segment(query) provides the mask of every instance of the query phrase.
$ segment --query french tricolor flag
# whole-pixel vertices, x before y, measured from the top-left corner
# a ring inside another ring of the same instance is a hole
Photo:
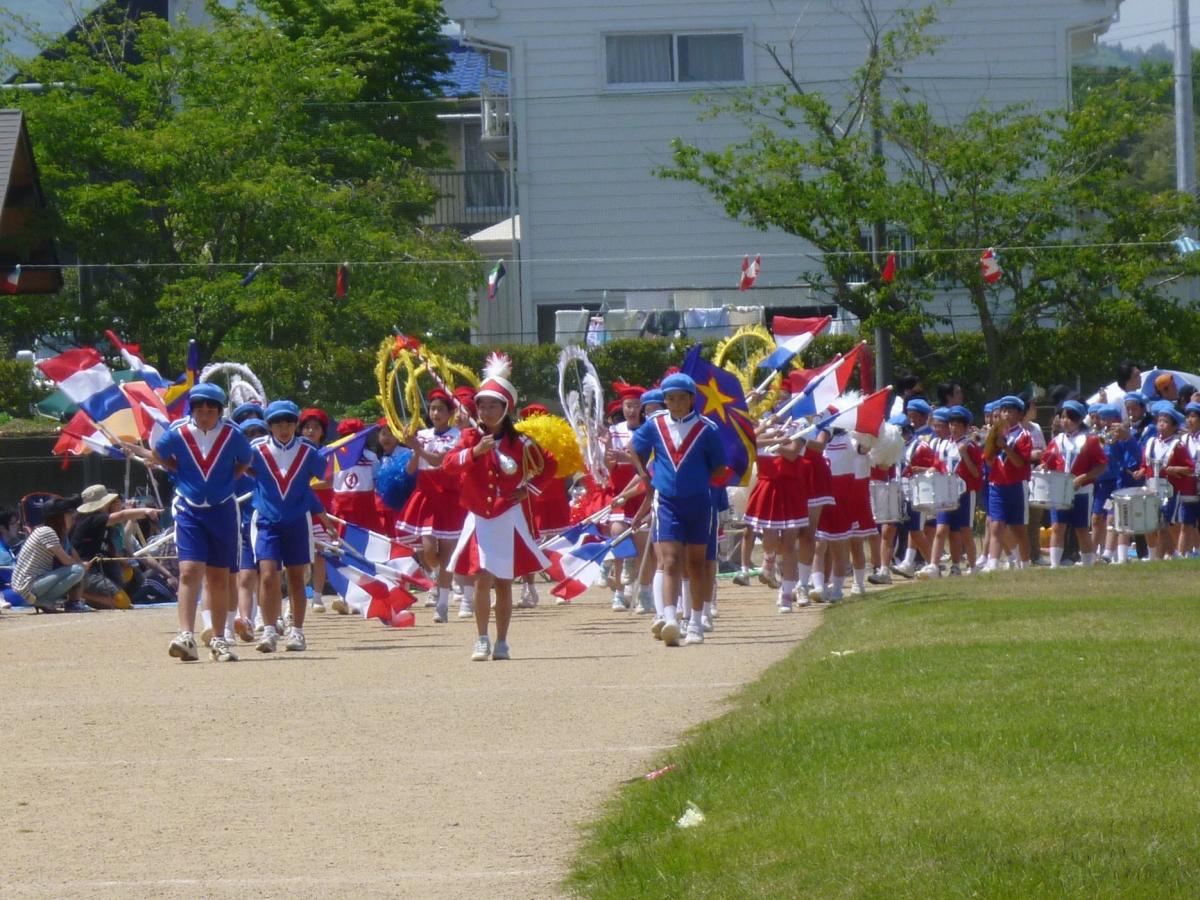
[[[758,368],[781,369],[785,368],[795,356],[804,350],[831,322],[831,316],[815,318],[794,318],[782,316],[775,316],[772,321],[772,330],[777,346],[775,351],[758,364]]]
[[[560,555],[548,570],[552,577],[558,582],[550,592],[556,596],[568,601],[583,593],[602,578],[602,565],[605,558],[612,549],[612,541],[590,541],[578,544]]]
[[[115,349],[117,349],[131,371],[138,372],[142,379],[154,389],[163,390],[167,387],[167,383],[156,368],[146,363],[140,353],[140,345],[123,342],[112,330],[106,330],[105,334]]]
[[[433,583],[426,577],[409,549],[381,534],[357,525],[346,523],[341,527],[341,541],[364,560],[379,567],[377,574],[381,577],[393,576],[423,589],[428,589]]]
[[[327,564],[326,577],[330,584],[351,608],[367,619],[376,618],[393,627],[407,627],[413,624],[412,614],[406,612],[414,601],[413,596],[403,588],[372,577],[351,565],[343,558],[325,552]]]
[[[37,363],[37,367],[95,421],[101,422],[120,410],[131,407],[128,400],[114,381],[108,368],[95,348],[80,348],[67,351],[54,358]]]
[[[787,417],[792,419],[813,416],[830,408],[838,397],[845,392],[854,371],[864,350],[865,343],[860,343],[846,355],[837,357],[811,378],[798,396],[794,396],[785,407]]]
[[[836,412],[819,423],[819,427],[833,429],[841,429],[848,432],[857,432],[878,436],[887,415],[891,386],[871,394],[844,410]]]

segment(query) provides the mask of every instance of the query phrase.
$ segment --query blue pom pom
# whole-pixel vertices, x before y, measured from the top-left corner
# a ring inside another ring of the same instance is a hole
[[[405,471],[414,453],[410,448],[399,447],[385,460],[376,477],[376,491],[389,508],[398,511],[403,508],[416,486],[416,475]]]

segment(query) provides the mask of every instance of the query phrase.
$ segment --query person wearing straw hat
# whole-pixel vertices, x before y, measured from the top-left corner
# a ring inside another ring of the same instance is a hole
[[[508,631],[512,614],[512,581],[548,567],[550,563],[533,536],[529,498],[546,488],[556,472],[555,459],[532,439],[516,431],[513,422],[518,393],[511,381],[511,360],[501,353],[490,354],[475,399],[479,428],[465,428],[457,445],[446,456],[441,467],[457,485],[461,504],[467,511],[461,535],[447,565],[456,574],[475,578],[475,620],[479,632],[470,657],[475,661],[510,659]],[[489,639],[490,604],[489,594],[495,588],[496,640],[494,648]]]
[[[121,508],[122,502],[118,493],[107,489],[104,484],[93,484],[85,488],[81,494],[81,501],[70,535],[71,543],[82,560],[87,560],[118,555],[112,548],[110,529],[130,521],[149,518],[157,520],[160,510],[151,508]],[[127,609],[132,607],[132,600],[124,588],[129,579],[125,576],[123,563],[112,559],[105,559],[89,568],[82,581],[82,593],[85,600],[91,605],[103,608]]]

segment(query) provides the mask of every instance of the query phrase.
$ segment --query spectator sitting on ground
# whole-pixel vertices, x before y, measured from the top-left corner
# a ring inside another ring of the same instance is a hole
[[[81,584],[87,567],[70,548],[68,534],[81,499],[77,496],[55,499],[44,506],[42,524],[34,529],[22,546],[13,569],[12,586],[30,605],[43,612],[60,612],[59,603],[65,600],[69,608],[78,603],[81,593]]]
[[[84,600],[94,607],[128,609],[133,605],[127,587],[136,589],[138,580],[131,577],[136,570],[115,557],[125,557],[123,536],[117,534],[118,528],[128,521],[147,518],[157,518],[159,510],[151,508],[122,508],[123,502],[117,492],[110,492],[102,483],[85,487],[70,538],[77,553],[83,560],[93,560],[99,557],[106,557],[89,569],[82,582],[82,593]]]
[[[16,511],[10,508],[0,508],[0,609],[7,609],[12,607],[15,598],[6,596],[9,592],[12,570],[19,549],[20,519]]]

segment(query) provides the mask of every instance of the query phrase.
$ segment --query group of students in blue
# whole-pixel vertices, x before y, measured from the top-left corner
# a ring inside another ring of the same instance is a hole
[[[216,383],[200,383],[188,392],[190,413],[172,424],[149,451],[128,444],[125,451],[145,456],[169,472],[175,489],[172,509],[179,568],[178,614],[179,632],[169,645],[169,655],[187,662],[199,659],[195,630],[198,603],[204,590],[215,629],[207,647],[212,660],[226,663],[237,659],[223,629],[232,601],[230,574],[253,565],[258,574],[258,595],[265,625],[256,649],[265,653],[275,652],[279,638],[276,627],[282,601],[280,572],[286,572],[292,620],[284,637],[286,650],[301,651],[307,648],[303,628],[306,605],[304,584],[312,556],[311,514],[319,507],[309,482],[323,478],[327,467],[314,444],[296,434],[301,410],[290,400],[275,400],[266,407],[263,420],[246,416],[238,425],[223,416],[228,398]],[[250,489],[249,505],[239,504],[239,490]]]

